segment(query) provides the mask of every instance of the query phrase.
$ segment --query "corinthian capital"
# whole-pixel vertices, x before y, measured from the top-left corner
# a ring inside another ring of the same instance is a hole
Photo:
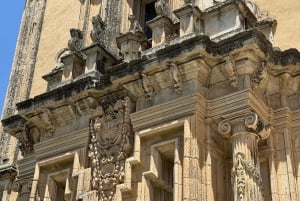
[[[227,138],[228,138],[235,134],[240,133],[248,132],[257,134],[257,136],[263,139],[264,139],[268,137],[270,132],[270,128],[269,126],[264,124],[255,112],[248,112],[248,113],[235,116],[231,118],[228,118],[220,122],[218,126],[218,130],[220,134]]]

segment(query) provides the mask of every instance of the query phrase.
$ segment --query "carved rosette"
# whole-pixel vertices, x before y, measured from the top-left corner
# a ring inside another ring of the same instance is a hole
[[[90,135],[89,156],[92,162],[92,182],[93,188],[98,190],[100,200],[107,201],[112,200],[114,197],[117,185],[123,182],[124,178],[125,159],[130,155],[132,148],[132,142],[133,136],[129,117],[130,111],[130,102],[128,97],[123,100],[119,100],[114,103],[107,101],[103,101],[101,107],[97,108],[97,115],[90,119]]]

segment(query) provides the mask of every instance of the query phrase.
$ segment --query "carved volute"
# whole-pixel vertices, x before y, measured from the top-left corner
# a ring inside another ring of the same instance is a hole
[[[222,136],[226,138],[230,138],[232,145],[232,150],[233,166],[231,172],[231,178],[234,194],[234,201],[256,200],[260,201],[264,200],[264,194],[262,182],[262,179],[260,175],[260,171],[258,153],[258,140],[268,138],[270,131],[270,127],[266,125],[261,121],[256,113],[250,112],[245,114],[236,116],[232,118],[223,120],[218,127],[219,132]]]

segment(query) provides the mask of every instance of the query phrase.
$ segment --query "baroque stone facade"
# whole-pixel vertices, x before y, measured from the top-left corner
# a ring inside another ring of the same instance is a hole
[[[0,192],[4,192],[2,200],[33,201],[76,201],[171,201],[192,200],[207,201],[274,201],[299,200],[300,180],[300,135],[299,131],[300,115],[299,78],[300,54],[297,49],[282,51],[274,47],[274,38],[277,22],[251,0],[193,1],[189,0],[125,1],[107,1],[87,0],[58,3],[54,1],[27,1],[22,26],[21,33],[25,32],[32,20],[38,28],[33,28],[31,34],[19,38],[24,42],[17,47],[16,61],[23,60],[31,64],[21,78],[27,82],[17,88],[12,80],[19,75],[14,71],[9,89],[16,89],[8,98],[7,108],[13,109],[3,116],[2,124],[7,141],[17,140],[18,146],[12,144],[8,163],[0,167]],[[64,26],[57,27],[63,42],[51,41],[53,49],[48,48],[47,41],[54,35],[47,32],[55,23],[50,13],[56,6],[58,10],[68,8],[71,12],[57,16],[66,18]],[[44,67],[50,63],[42,56],[45,52],[55,60],[55,65]],[[42,76],[45,82],[36,89],[36,85]],[[17,62],[15,69],[26,69]]]

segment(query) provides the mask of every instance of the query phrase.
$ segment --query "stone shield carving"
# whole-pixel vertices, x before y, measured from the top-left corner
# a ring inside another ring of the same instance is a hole
[[[128,97],[123,100],[119,100],[114,103],[107,101],[103,101],[101,107],[97,108],[96,115],[90,119],[90,134],[91,136],[89,148],[89,156],[92,161],[92,174],[93,178],[92,180],[93,188],[98,190],[99,194],[99,200],[112,200],[115,194],[116,186],[124,181],[124,177],[125,159],[130,155],[132,148],[132,141],[133,137],[132,132],[129,115],[130,113],[130,102]]]

